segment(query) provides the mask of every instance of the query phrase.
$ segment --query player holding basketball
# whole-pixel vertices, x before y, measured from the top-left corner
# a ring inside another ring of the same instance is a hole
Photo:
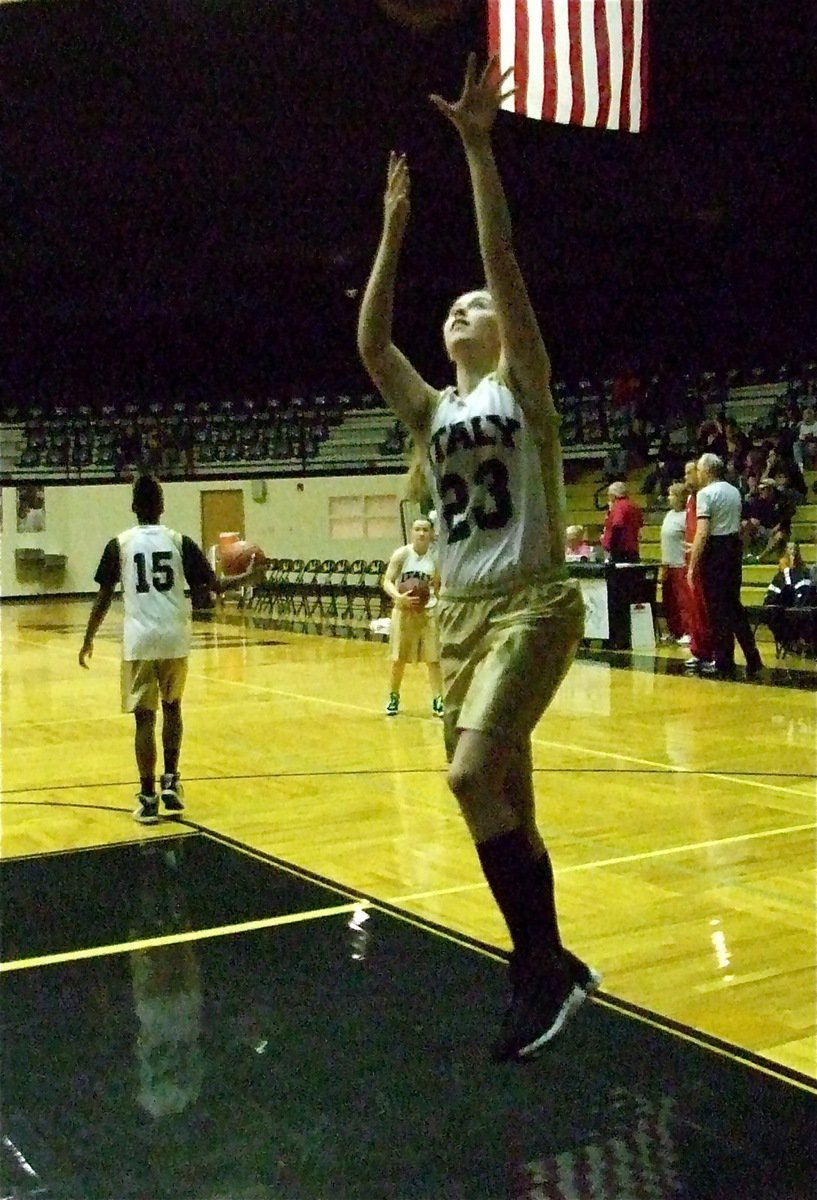
[[[179,781],[178,766],[183,730],[181,703],[186,679],[191,635],[191,607],[185,593],[185,581],[195,593],[219,593],[247,582],[255,574],[254,562],[246,573],[218,581],[202,551],[191,539],[159,523],[164,507],[163,490],[156,479],[143,475],[133,485],[132,509],[139,523],[110,540],[106,546],[94,577],[100,589],[92,608],[79,658],[80,666],[87,668],[93,653],[94,638],[109,609],[117,583],[122,583],[124,618],[121,672],[122,710],[135,714],[135,755],[141,783],[133,818],[143,824],[157,824],[159,801],[155,788],[157,756],[155,732],[157,706],[161,698],[163,718],[162,731],[164,770],[160,783],[161,799],[166,811],[177,812],[184,810],[182,786]]]
[[[551,861],[535,821],[531,734],[570,666],[583,631],[583,605],[578,584],[566,578],[564,488],[557,415],[550,391],[550,363],[513,249],[508,207],[491,146],[491,133],[506,79],[493,59],[478,77],[473,54],[468,62],[462,94],[454,104],[434,95],[431,102],[458,130],[468,166],[487,290],[469,291],[454,301],[442,327],[445,345],[456,372],[456,385],[439,392],[423,380],[392,341],[393,296],[399,254],[409,215],[409,172],[405,157],[390,155],[382,235],[359,315],[358,349],[374,383],[412,433],[419,460],[424,458],[440,520],[439,552],[442,587],[437,615],[441,644],[449,781],[471,833],[486,879],[507,923],[512,942],[510,1004],[492,1055],[498,1060],[528,1059],[550,1040],[599,981],[598,975],[560,945]]]
[[[392,556],[384,574],[383,589],[393,600],[389,646],[391,659],[390,693],[386,708],[386,715],[393,716],[399,713],[400,691],[406,664],[426,662],[432,691],[432,714],[443,717],[442,681],[438,635],[434,613],[439,587],[439,576],[435,552],[432,548],[433,529],[430,520],[421,517],[413,522],[410,543],[397,549]],[[429,590],[428,600],[419,594],[420,588],[404,589],[415,582],[426,585]]]

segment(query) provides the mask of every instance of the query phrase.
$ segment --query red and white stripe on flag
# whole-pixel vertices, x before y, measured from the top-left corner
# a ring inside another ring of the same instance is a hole
[[[647,0],[488,0],[489,55],[498,54],[502,71],[513,66],[516,92],[501,107],[529,117],[562,123],[636,132],[646,125],[648,48],[646,20]]]

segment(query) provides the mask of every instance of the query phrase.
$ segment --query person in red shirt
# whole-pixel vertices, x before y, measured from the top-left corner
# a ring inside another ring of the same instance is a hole
[[[627,486],[624,482],[618,481],[610,484],[608,491],[608,511],[600,543],[613,563],[635,563],[640,561],[639,540],[641,528],[643,524],[643,514],[641,508],[628,498]]]

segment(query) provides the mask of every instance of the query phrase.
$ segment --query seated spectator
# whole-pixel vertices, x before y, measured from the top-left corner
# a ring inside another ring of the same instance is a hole
[[[751,447],[750,440],[733,419],[729,418],[724,425],[726,444],[725,466],[728,479],[735,482],[739,479],[745,469],[748,453]]]
[[[791,537],[791,522],[803,497],[802,493],[797,489],[791,465],[782,464],[776,469],[774,477],[778,502],[782,510],[784,526],[787,532],[787,538]]]
[[[687,576],[685,545],[687,486],[680,482],[672,482],[667,491],[669,509],[665,515],[661,529],[662,587],[662,601],[667,630],[666,640],[687,646],[691,639],[690,591]]]
[[[744,555],[748,561],[762,562],[782,551],[790,533],[791,515],[787,514],[779,500],[775,480],[764,476],[759,482],[757,493],[748,495],[743,504],[741,531]]]
[[[808,649],[813,650],[817,644],[817,586],[810,571],[805,567],[799,543],[789,541],[779,564],[780,569],[769,585],[764,600],[765,620],[774,637],[779,649],[797,652]]]
[[[585,536],[585,528],[581,525],[572,525],[567,527],[566,534],[566,543],[565,558],[567,562],[590,561],[594,556],[594,547],[587,542]]]
[[[728,448],[726,435],[720,421],[712,419],[707,419],[701,423],[697,435],[697,454],[712,453],[725,461],[728,456]]]
[[[817,457],[817,413],[813,407],[809,406],[804,409],[802,421],[799,423],[797,440],[793,444],[792,451],[795,462],[801,471],[805,468],[807,460],[812,467]]]
[[[640,561],[639,541],[641,528],[643,524],[643,513],[639,506],[629,499],[627,484],[622,481],[615,481],[609,485],[607,493],[608,499],[608,511],[601,539],[601,544],[612,563],[635,563]]]
[[[684,471],[684,458],[669,441],[666,435],[662,440],[657,452],[657,460],[653,469],[648,472],[642,485],[642,494],[649,495],[656,493],[660,496],[667,494],[669,488],[672,483],[682,479]]]

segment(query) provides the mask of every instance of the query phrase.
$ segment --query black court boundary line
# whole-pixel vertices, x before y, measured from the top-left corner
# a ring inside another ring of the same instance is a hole
[[[112,841],[84,846],[47,850],[16,855],[0,855],[0,869],[4,863],[15,863],[45,859],[62,855],[77,855],[87,853],[137,847],[146,845],[146,839],[130,838],[121,842]],[[178,832],[173,836],[179,839],[187,839],[198,836],[197,831],[190,830],[186,832]]]
[[[217,833],[195,822],[183,820],[184,824],[208,838],[266,862],[270,865],[352,899],[360,899],[398,919],[477,951],[495,960],[509,962],[509,953],[482,940],[409,912],[361,890],[349,892],[341,885],[316,872],[295,865],[266,851],[260,851],[226,835]],[[739,1062],[765,1075],[774,1077],[817,1095],[817,1081],[793,1069],[774,1062],[739,1046],[607,993],[600,990],[589,998],[625,1015]]]
[[[808,782],[817,782],[817,773],[732,770],[717,768],[694,770],[669,766],[663,768],[637,767],[571,767],[534,767],[534,774],[547,775],[586,775],[599,774],[617,776],[678,776],[686,778],[721,776],[737,779],[801,780]],[[378,769],[374,768],[259,773],[243,775],[184,776],[184,783],[214,783],[255,780],[272,781],[294,779],[427,775],[442,774],[448,769],[444,766],[431,768]],[[39,792],[52,792],[130,787],[134,786],[132,781],[110,781],[105,781],[6,789],[0,802],[0,807],[6,803],[22,806],[28,804],[44,806],[67,807],[64,803],[36,800],[31,801],[6,799],[23,794],[34,795]],[[74,807],[94,808],[104,811],[123,812],[121,808],[110,805],[86,805],[78,804]]]

